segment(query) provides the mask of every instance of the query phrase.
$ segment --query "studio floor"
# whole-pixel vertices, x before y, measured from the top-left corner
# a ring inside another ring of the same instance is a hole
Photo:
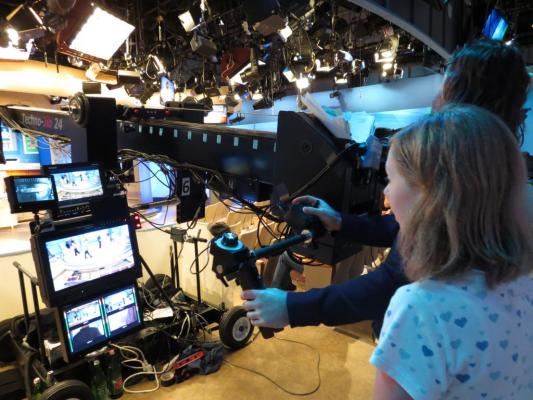
[[[196,376],[182,383],[169,387],[162,387],[157,392],[144,394],[127,394],[121,398],[128,400],[165,400],[186,399],[203,400],[234,399],[238,400],[245,399],[263,400],[304,398],[308,399],[367,400],[372,398],[375,369],[368,361],[374,346],[366,336],[354,337],[339,332],[330,327],[320,326],[284,330],[276,335],[277,339],[264,340],[260,335],[246,348],[226,355],[225,361],[220,370],[213,374],[205,376]],[[263,377],[232,365],[240,366],[260,372],[287,390],[296,393],[305,393],[313,391],[320,381],[320,387],[313,393],[307,396],[290,395]],[[155,383],[146,381],[132,387],[133,390],[149,389]]]

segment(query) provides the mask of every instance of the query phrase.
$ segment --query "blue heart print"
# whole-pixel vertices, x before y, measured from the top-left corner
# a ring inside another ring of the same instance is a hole
[[[461,339],[457,339],[450,342],[451,347],[455,350],[459,348],[462,342]]]
[[[423,345],[422,347],[422,351],[425,357],[430,357],[434,355],[433,351],[429,348],[427,346]]]
[[[470,379],[470,375],[466,374],[457,374],[456,377],[461,383],[465,383],[466,382]]]
[[[489,318],[493,323],[497,322],[499,315],[496,313],[492,313],[494,314],[489,314]]]
[[[516,362],[517,362],[518,358],[518,353],[514,353],[512,356],[513,361]]]
[[[489,344],[487,341],[482,341],[480,342],[476,342],[476,347],[482,351],[485,351]]]
[[[455,319],[454,322],[456,325],[462,328],[466,325],[467,321],[468,320],[464,317],[463,317],[459,319]]]
[[[506,349],[508,345],[508,340],[501,340],[499,343],[499,344],[502,349]]]

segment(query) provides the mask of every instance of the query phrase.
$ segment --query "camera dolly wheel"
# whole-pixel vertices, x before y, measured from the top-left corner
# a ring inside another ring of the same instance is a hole
[[[246,345],[253,332],[253,326],[250,321],[246,316],[246,311],[242,306],[237,306],[224,313],[220,320],[219,327],[219,333],[222,343],[228,348],[232,350],[240,349]]]
[[[84,382],[77,380],[66,380],[57,383],[54,385],[46,389],[42,394],[40,400],[93,400],[94,398],[90,389]]]

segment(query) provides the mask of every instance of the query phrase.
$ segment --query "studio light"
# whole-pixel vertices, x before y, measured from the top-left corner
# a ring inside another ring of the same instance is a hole
[[[134,29],[134,26],[118,18],[106,11],[88,1],[78,1],[67,17],[68,23],[66,28],[59,32],[57,37],[58,51],[65,54],[81,58],[86,60],[99,62],[109,60],[128,37]]]
[[[244,120],[245,118],[245,116],[241,114],[239,114],[234,118],[229,120],[229,123],[232,124],[238,123]]]
[[[322,72],[327,73],[332,71],[335,67],[334,63],[326,57],[321,57],[323,58],[317,58],[315,61],[315,68],[316,72]]]
[[[282,29],[278,31],[278,33],[284,42],[287,42],[288,38],[292,35],[293,32],[289,25],[287,25]]]
[[[396,36],[390,36],[383,41],[380,45],[377,52],[374,54],[375,62],[378,63],[392,63],[396,57],[397,50],[399,45],[399,38]]]
[[[296,81],[296,85],[299,90],[303,90],[309,88],[310,84],[309,78],[307,76],[301,75],[300,76]]]
[[[287,82],[292,82],[290,83],[296,82],[296,78],[293,72],[287,67],[285,67],[282,73],[283,73],[284,77],[289,81]]]
[[[334,78],[334,81],[336,85],[348,84],[348,78],[347,73],[337,73]]]
[[[254,100],[261,100],[263,99],[263,95],[258,89],[251,95],[251,99]]]
[[[273,106],[273,101],[270,99],[266,97],[262,98],[253,104],[253,109],[256,110],[272,108]]]
[[[229,83],[231,86],[242,85],[255,81],[261,77],[259,67],[267,64],[261,60],[257,56],[257,50],[252,48],[250,51],[250,62],[243,67],[239,70],[229,77]]]
[[[195,2],[188,10],[178,16],[178,18],[182,26],[187,33],[191,32],[199,26],[201,22],[202,18],[202,11],[201,6],[202,6],[200,2]]]

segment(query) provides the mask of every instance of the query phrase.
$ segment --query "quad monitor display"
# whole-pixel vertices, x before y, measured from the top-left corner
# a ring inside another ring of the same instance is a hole
[[[59,319],[64,335],[63,339],[68,358],[85,353],[119,336],[137,329],[142,325],[142,314],[139,306],[137,293],[135,285],[129,285],[79,303],[62,307],[59,311]]]

